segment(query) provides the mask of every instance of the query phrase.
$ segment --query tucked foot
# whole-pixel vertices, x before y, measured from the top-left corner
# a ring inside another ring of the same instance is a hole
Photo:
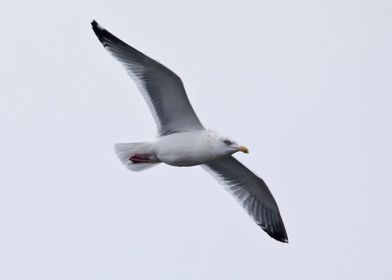
[[[147,163],[151,161],[151,155],[147,154],[136,154],[132,155],[129,159],[131,162],[136,164],[137,163]]]

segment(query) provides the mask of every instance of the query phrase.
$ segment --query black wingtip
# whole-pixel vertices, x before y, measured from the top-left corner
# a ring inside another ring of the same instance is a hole
[[[269,236],[278,241],[284,243],[289,243],[288,241],[288,237],[285,229],[282,226],[281,230],[276,231],[272,231],[265,228],[260,224],[258,224]]]
[[[99,24],[97,21],[93,20],[91,23],[92,28],[94,32],[100,41],[103,43],[103,38],[105,34],[105,31],[107,34],[107,31],[100,25]]]
[[[288,239],[287,235],[275,234],[271,234],[267,232],[272,238],[280,242],[285,243],[289,243],[288,240]]]
[[[98,27],[99,25],[95,19],[93,19],[91,23],[91,24],[93,28],[93,29]]]
[[[97,32],[98,31],[102,31],[103,29],[94,19],[91,23],[92,29],[93,29],[96,34]]]
[[[276,238],[274,239],[283,243],[289,243],[287,236],[286,237],[280,238]]]
[[[91,25],[93,29],[93,30],[97,28],[98,26],[98,24],[94,19],[91,23]]]

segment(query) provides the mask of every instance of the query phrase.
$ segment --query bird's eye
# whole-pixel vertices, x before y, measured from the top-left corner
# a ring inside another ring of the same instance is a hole
[[[225,144],[230,146],[232,143],[230,140],[227,139],[223,141]]]

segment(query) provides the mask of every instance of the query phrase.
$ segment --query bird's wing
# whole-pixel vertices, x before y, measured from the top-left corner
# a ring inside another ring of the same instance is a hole
[[[159,135],[166,135],[171,133],[198,130],[203,130],[204,128],[196,115],[187,97],[182,81],[176,74],[166,67],[125,43],[102,27],[96,21],[92,21],[92,26],[93,30],[102,44],[113,56],[119,60],[133,79],[142,93],[151,110],[157,125]]]
[[[212,171],[213,175],[217,177],[218,181],[225,185],[229,191],[240,203],[259,226],[273,238],[282,242],[288,242],[288,238],[286,232],[278,207],[270,191],[264,181],[253,173],[247,168],[232,156],[227,156],[211,161],[204,165],[208,171]]]

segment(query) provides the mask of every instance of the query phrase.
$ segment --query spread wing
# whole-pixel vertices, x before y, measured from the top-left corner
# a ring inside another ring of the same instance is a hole
[[[230,193],[235,197],[259,226],[273,238],[282,242],[288,242],[287,234],[277,205],[272,195],[264,181],[253,173],[247,168],[232,156],[228,156],[217,159],[210,162],[204,166],[215,175],[219,181],[225,185]]]
[[[92,21],[92,26],[93,30],[102,44],[114,57],[120,61],[135,82],[142,93],[153,115],[157,125],[159,135],[166,135],[172,133],[204,129],[193,109],[188,99],[181,79],[171,70],[125,43],[103,28],[96,22],[96,21]]]

